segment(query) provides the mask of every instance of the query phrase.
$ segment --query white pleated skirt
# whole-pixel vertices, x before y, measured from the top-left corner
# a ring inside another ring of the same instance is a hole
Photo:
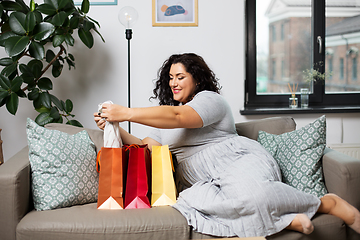
[[[185,189],[179,195],[177,202],[173,207],[179,211],[187,220],[189,224],[195,231],[215,236],[226,237],[236,236],[241,237],[268,236],[279,232],[288,226],[298,213],[303,213],[312,218],[320,205],[320,198],[300,191],[281,182],[281,175],[279,167],[271,155],[256,141],[241,136],[237,136],[211,146],[186,159],[178,160],[177,179]]]

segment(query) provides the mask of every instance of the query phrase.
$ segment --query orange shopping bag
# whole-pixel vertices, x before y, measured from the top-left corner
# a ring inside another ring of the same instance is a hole
[[[126,168],[125,160],[124,155],[124,150],[121,148],[112,148],[102,147],[98,155],[97,168],[99,171],[99,181],[98,196],[97,209],[124,209],[124,178],[123,172]]]
[[[152,193],[151,200],[152,206],[171,205],[175,204],[176,200],[176,189],[173,175],[174,167],[173,167],[171,154],[169,150],[168,145],[162,146],[153,146],[152,149]]]

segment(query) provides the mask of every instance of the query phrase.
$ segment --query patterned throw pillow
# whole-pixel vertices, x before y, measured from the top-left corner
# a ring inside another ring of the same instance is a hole
[[[83,204],[97,201],[98,183],[98,175],[96,171],[96,157],[95,146],[88,134],[85,130],[73,135],[68,134],[57,130],[49,130],[38,125],[28,117],[26,126],[29,149],[29,157],[32,175],[32,185],[33,197],[35,209],[39,211],[71,206],[79,204]]]
[[[326,141],[326,119],[324,115],[311,123],[297,130],[279,135],[275,135],[260,131],[259,132],[258,140],[272,155],[279,165],[281,170],[284,182],[302,191],[321,197],[327,193],[327,192],[323,179],[321,158],[325,149]]]

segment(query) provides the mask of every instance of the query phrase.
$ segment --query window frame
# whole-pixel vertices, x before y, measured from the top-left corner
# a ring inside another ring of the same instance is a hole
[[[251,114],[251,109],[269,109],[269,113],[271,113],[271,109],[284,108],[288,107],[289,94],[257,94],[256,89],[257,82],[256,81],[257,63],[256,56],[257,52],[256,45],[256,0],[245,0],[245,29],[246,35],[245,42],[246,62],[245,71],[246,69],[245,80],[245,90],[244,109],[240,111],[242,115]],[[360,93],[325,93],[325,84],[314,84],[313,91],[309,97],[309,111],[313,110],[314,113],[317,108],[327,108],[332,109],[337,108],[356,107],[358,112],[360,109]],[[311,24],[312,34],[312,56],[313,62],[325,62],[325,0],[312,0],[312,4],[311,8],[312,14]],[[320,36],[322,40],[323,50],[321,54],[319,54],[319,45],[317,41],[317,36]],[[325,63],[321,66],[316,66],[320,72],[325,72]],[[297,95],[298,99],[300,96],[298,93]]]

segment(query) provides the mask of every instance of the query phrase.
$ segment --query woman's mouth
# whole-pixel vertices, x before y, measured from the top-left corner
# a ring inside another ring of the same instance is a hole
[[[180,92],[182,90],[177,89],[173,89],[173,93],[176,94]]]

